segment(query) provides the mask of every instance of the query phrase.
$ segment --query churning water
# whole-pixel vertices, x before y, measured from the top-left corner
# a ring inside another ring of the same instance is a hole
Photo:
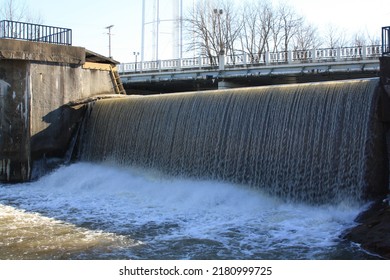
[[[339,238],[344,230],[353,225],[353,220],[361,209],[345,204],[316,206],[294,203],[285,203],[256,190],[234,184],[173,178],[154,172],[130,168],[123,169],[101,164],[78,163],[63,167],[33,183],[0,187],[0,259],[210,259],[356,259],[370,257],[353,245]]]
[[[341,238],[344,231],[354,225],[354,219],[363,207],[362,199],[371,187],[370,180],[376,173],[372,171],[372,151],[375,143],[373,119],[377,97],[378,79],[313,84],[141,97],[96,101],[84,128],[79,148],[80,162],[65,166],[33,183],[0,187],[0,258],[128,259],[362,259],[371,258],[357,247]]]

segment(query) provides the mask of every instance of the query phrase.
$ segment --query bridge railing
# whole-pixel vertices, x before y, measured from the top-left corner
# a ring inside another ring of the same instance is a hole
[[[356,60],[375,59],[379,58],[382,54],[382,45],[370,45],[368,46],[358,46],[335,48],[325,48],[310,50],[297,50],[277,52],[266,52],[255,56],[251,56],[246,53],[240,53],[225,56],[224,63],[225,68],[229,69],[273,65],[332,62],[352,61]],[[199,57],[142,62],[132,63],[124,63],[119,65],[118,70],[121,73],[132,73],[150,72],[173,71],[198,70],[218,69],[218,57],[207,57],[201,56]]]
[[[21,22],[6,20],[2,20],[0,23],[0,38],[22,40],[28,41],[43,42],[55,44],[66,45],[72,45],[72,30],[67,28],[56,27],[36,24]]]

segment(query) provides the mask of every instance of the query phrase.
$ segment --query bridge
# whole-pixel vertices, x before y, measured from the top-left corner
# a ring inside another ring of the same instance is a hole
[[[233,55],[223,55],[212,57],[199,56],[199,57],[127,63],[119,64],[118,69],[122,81],[128,93],[144,94],[213,89],[291,83],[373,77],[377,77],[380,69],[379,60],[382,54],[382,45],[370,45],[368,46],[358,46],[335,48],[325,48],[301,51],[296,50],[277,52],[266,52],[256,57],[250,57],[244,52]]]

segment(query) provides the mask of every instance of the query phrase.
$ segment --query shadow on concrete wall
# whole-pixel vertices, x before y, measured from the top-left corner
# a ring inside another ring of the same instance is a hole
[[[44,116],[42,121],[49,124],[47,128],[36,134],[31,136],[31,153],[33,162],[33,169],[35,168],[35,173],[41,173],[40,171],[36,171],[38,169],[42,171],[45,170],[46,172],[57,166],[65,162],[65,156],[72,141],[77,135],[78,130],[82,122],[87,106],[83,105],[73,106],[64,105]],[[33,175],[32,177],[36,177],[42,174]]]

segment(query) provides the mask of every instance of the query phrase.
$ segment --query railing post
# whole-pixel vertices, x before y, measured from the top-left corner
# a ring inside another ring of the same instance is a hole
[[[180,70],[184,69],[183,68],[182,60],[180,57],[178,60],[178,65],[177,69]]]
[[[336,56],[336,61],[341,61],[341,47],[338,47],[336,53],[337,51]]]
[[[225,57],[224,53],[220,53],[222,54],[219,54],[219,71],[221,71],[225,70]]]
[[[314,49],[312,49],[311,53],[312,51],[312,60],[313,62],[317,60],[317,51],[314,47]]]
[[[367,46],[363,45],[362,48],[362,58],[365,60],[367,57]]]
[[[265,53],[265,64],[268,65],[270,64],[271,56],[270,58],[270,53],[271,52],[267,51]]]
[[[288,64],[291,64],[293,60],[293,51],[288,51],[287,56],[288,56],[287,59]]]

